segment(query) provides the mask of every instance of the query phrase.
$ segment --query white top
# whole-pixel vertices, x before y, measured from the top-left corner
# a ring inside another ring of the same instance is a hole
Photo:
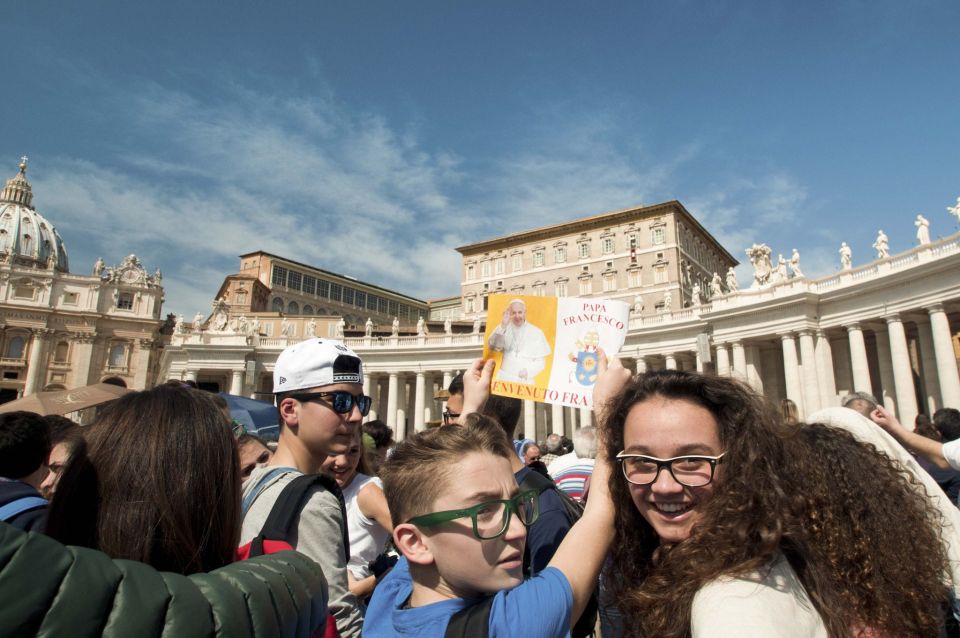
[[[947,442],[943,444],[943,455],[948,464],[955,470],[960,470],[960,439],[955,439],[955,440]]]
[[[369,565],[383,550],[387,540],[390,536],[390,532],[386,530],[376,521],[365,516],[361,510],[358,501],[358,496],[361,489],[371,482],[382,490],[382,481],[377,477],[371,477],[361,473],[357,473],[351,483],[342,490],[346,508],[348,532],[350,543],[350,556],[347,566],[355,579],[360,580],[371,575]]]
[[[791,566],[783,556],[779,556],[768,568],[754,574],[737,578],[720,578],[702,587],[694,597],[691,614],[691,634],[693,638],[768,638],[772,636],[779,638],[827,638],[828,634],[823,622]]]

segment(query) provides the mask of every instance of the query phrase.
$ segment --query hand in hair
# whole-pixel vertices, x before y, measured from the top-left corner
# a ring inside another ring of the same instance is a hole
[[[462,424],[466,415],[480,411],[490,394],[490,387],[494,364],[493,358],[485,361],[478,358],[472,362],[470,369],[464,372],[463,379],[464,388],[463,395],[463,405],[458,422]]]

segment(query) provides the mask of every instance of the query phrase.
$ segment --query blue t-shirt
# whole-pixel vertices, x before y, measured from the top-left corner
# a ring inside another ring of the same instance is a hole
[[[505,638],[519,636],[526,638],[565,638],[570,636],[570,618],[573,602],[572,590],[565,576],[557,568],[548,568],[536,576],[523,582],[515,588],[497,593],[490,611],[489,634],[490,638]],[[426,638],[442,638],[452,615],[479,600],[450,599],[415,608],[404,608],[412,592],[412,582],[406,558],[402,558],[393,569],[376,588],[366,614],[362,635],[365,638],[386,638],[394,636],[414,636]]]

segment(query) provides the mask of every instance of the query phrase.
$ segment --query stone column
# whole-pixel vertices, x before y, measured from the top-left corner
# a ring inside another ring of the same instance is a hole
[[[551,432],[562,436],[564,433],[564,410],[562,405],[556,404],[551,404]]]
[[[931,327],[928,321],[918,321],[917,323],[923,384],[925,404],[925,410],[927,414],[932,414],[942,405],[940,397],[940,388],[935,357]]]
[[[819,391],[818,372],[813,334],[808,330],[799,332],[799,337],[802,366],[803,391],[805,414],[808,415],[820,409],[821,405]]]
[[[94,338],[92,335],[82,335],[74,339],[75,350],[74,351],[74,385],[77,387],[82,387],[90,384],[90,370],[92,361]]]
[[[746,362],[746,379],[750,386],[760,393],[764,392],[761,359],[760,352],[758,346],[745,346]]]
[[[664,355],[665,359],[665,368],[669,370],[677,370],[677,361],[675,356],[672,352]]]
[[[911,365],[904,326],[899,316],[894,315],[885,318],[888,327],[891,355],[898,408],[899,421],[908,429],[912,429],[917,415],[917,407],[915,389],[913,381],[913,373]]]
[[[861,326],[857,322],[845,327],[847,328],[850,348],[850,359],[854,390],[860,392],[872,393],[872,387],[867,356],[865,343]]]
[[[229,393],[235,395],[242,395],[244,369],[239,370],[235,369],[231,371],[231,383]]]
[[[192,381],[196,382],[197,377],[198,373],[197,371],[192,369],[188,369],[183,372],[182,376],[182,380],[187,381]]]
[[[391,371],[388,375],[387,406],[386,411],[386,422],[387,426],[393,429],[396,440],[400,441],[404,439],[404,433],[397,426],[398,392],[398,376],[396,372]]]
[[[695,360],[695,368],[698,373],[704,373],[704,364],[700,355],[699,350],[694,350]]]
[[[536,421],[535,402],[531,400],[523,400],[523,434],[524,438],[528,438],[533,440],[537,440],[536,431]]]
[[[635,363],[635,368],[636,374],[642,374],[647,372],[647,364],[644,356],[637,356]]]
[[[784,364],[784,371],[787,394],[787,398],[793,401],[796,405],[801,416],[805,415],[801,386],[801,380],[795,340],[792,334],[781,335]]]
[[[717,373],[718,375],[729,376],[730,372],[730,366],[729,351],[726,344],[716,344],[716,353]]]
[[[141,339],[137,341],[138,346],[137,357],[133,382],[133,389],[138,390],[142,390],[147,389],[147,382],[150,369],[150,360],[153,349],[154,343],[151,339]]]
[[[832,359],[832,352],[829,340],[822,330],[817,330],[816,334],[815,353],[816,367],[820,404],[822,408],[831,407],[838,405],[835,378]]]
[[[587,427],[592,425],[592,410],[589,408],[580,408],[579,428]]]
[[[418,371],[415,376],[414,399],[414,431],[419,432],[425,429],[424,413],[425,409],[425,377],[423,371]]]
[[[449,371],[443,371],[443,382],[442,390],[447,390],[453,377],[453,373]],[[447,406],[447,401],[441,401],[441,413],[446,410]]]
[[[888,333],[881,329],[875,331],[878,366],[881,388],[881,394],[876,397],[887,410],[893,414],[897,413],[897,402],[892,360]]]
[[[741,380],[746,380],[747,376],[746,361],[744,346],[741,341],[733,341],[731,345],[733,365],[733,371],[737,378]]]
[[[32,329],[32,338],[30,344],[30,353],[27,372],[27,376],[24,387],[23,396],[28,396],[36,393],[42,390],[46,370],[44,364],[44,360],[48,336],[54,332],[46,328]]]
[[[367,373],[364,373],[363,378],[363,384],[362,391],[364,395],[371,396],[371,409],[362,421],[366,422],[376,417],[374,408],[375,404],[372,398],[372,382],[371,375]]]
[[[572,434],[578,427],[578,409],[571,407],[567,407],[566,410],[567,414],[565,430],[563,434],[572,438]]]
[[[932,338],[943,405],[947,407],[960,408],[960,376],[952,343],[952,338],[948,319],[942,305],[937,305],[928,309],[930,317]]]

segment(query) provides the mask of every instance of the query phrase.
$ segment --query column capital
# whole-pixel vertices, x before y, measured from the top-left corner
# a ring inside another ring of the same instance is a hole
[[[788,332],[780,335],[781,341],[788,341],[795,342],[796,338],[792,332]]]
[[[893,314],[887,315],[883,317],[884,322],[888,325],[895,323],[902,323],[902,319],[899,314]]]
[[[849,332],[856,331],[862,331],[863,329],[860,322],[857,321],[846,324],[844,324],[844,328]]]
[[[928,314],[933,315],[931,314],[945,312],[944,306],[942,302],[937,302],[924,307]]]
[[[31,332],[36,338],[41,339],[47,338],[55,333],[55,330],[50,328],[31,328]]]
[[[815,333],[814,329],[810,328],[804,328],[797,331],[798,336],[802,337],[806,336],[810,336],[812,337]]]

